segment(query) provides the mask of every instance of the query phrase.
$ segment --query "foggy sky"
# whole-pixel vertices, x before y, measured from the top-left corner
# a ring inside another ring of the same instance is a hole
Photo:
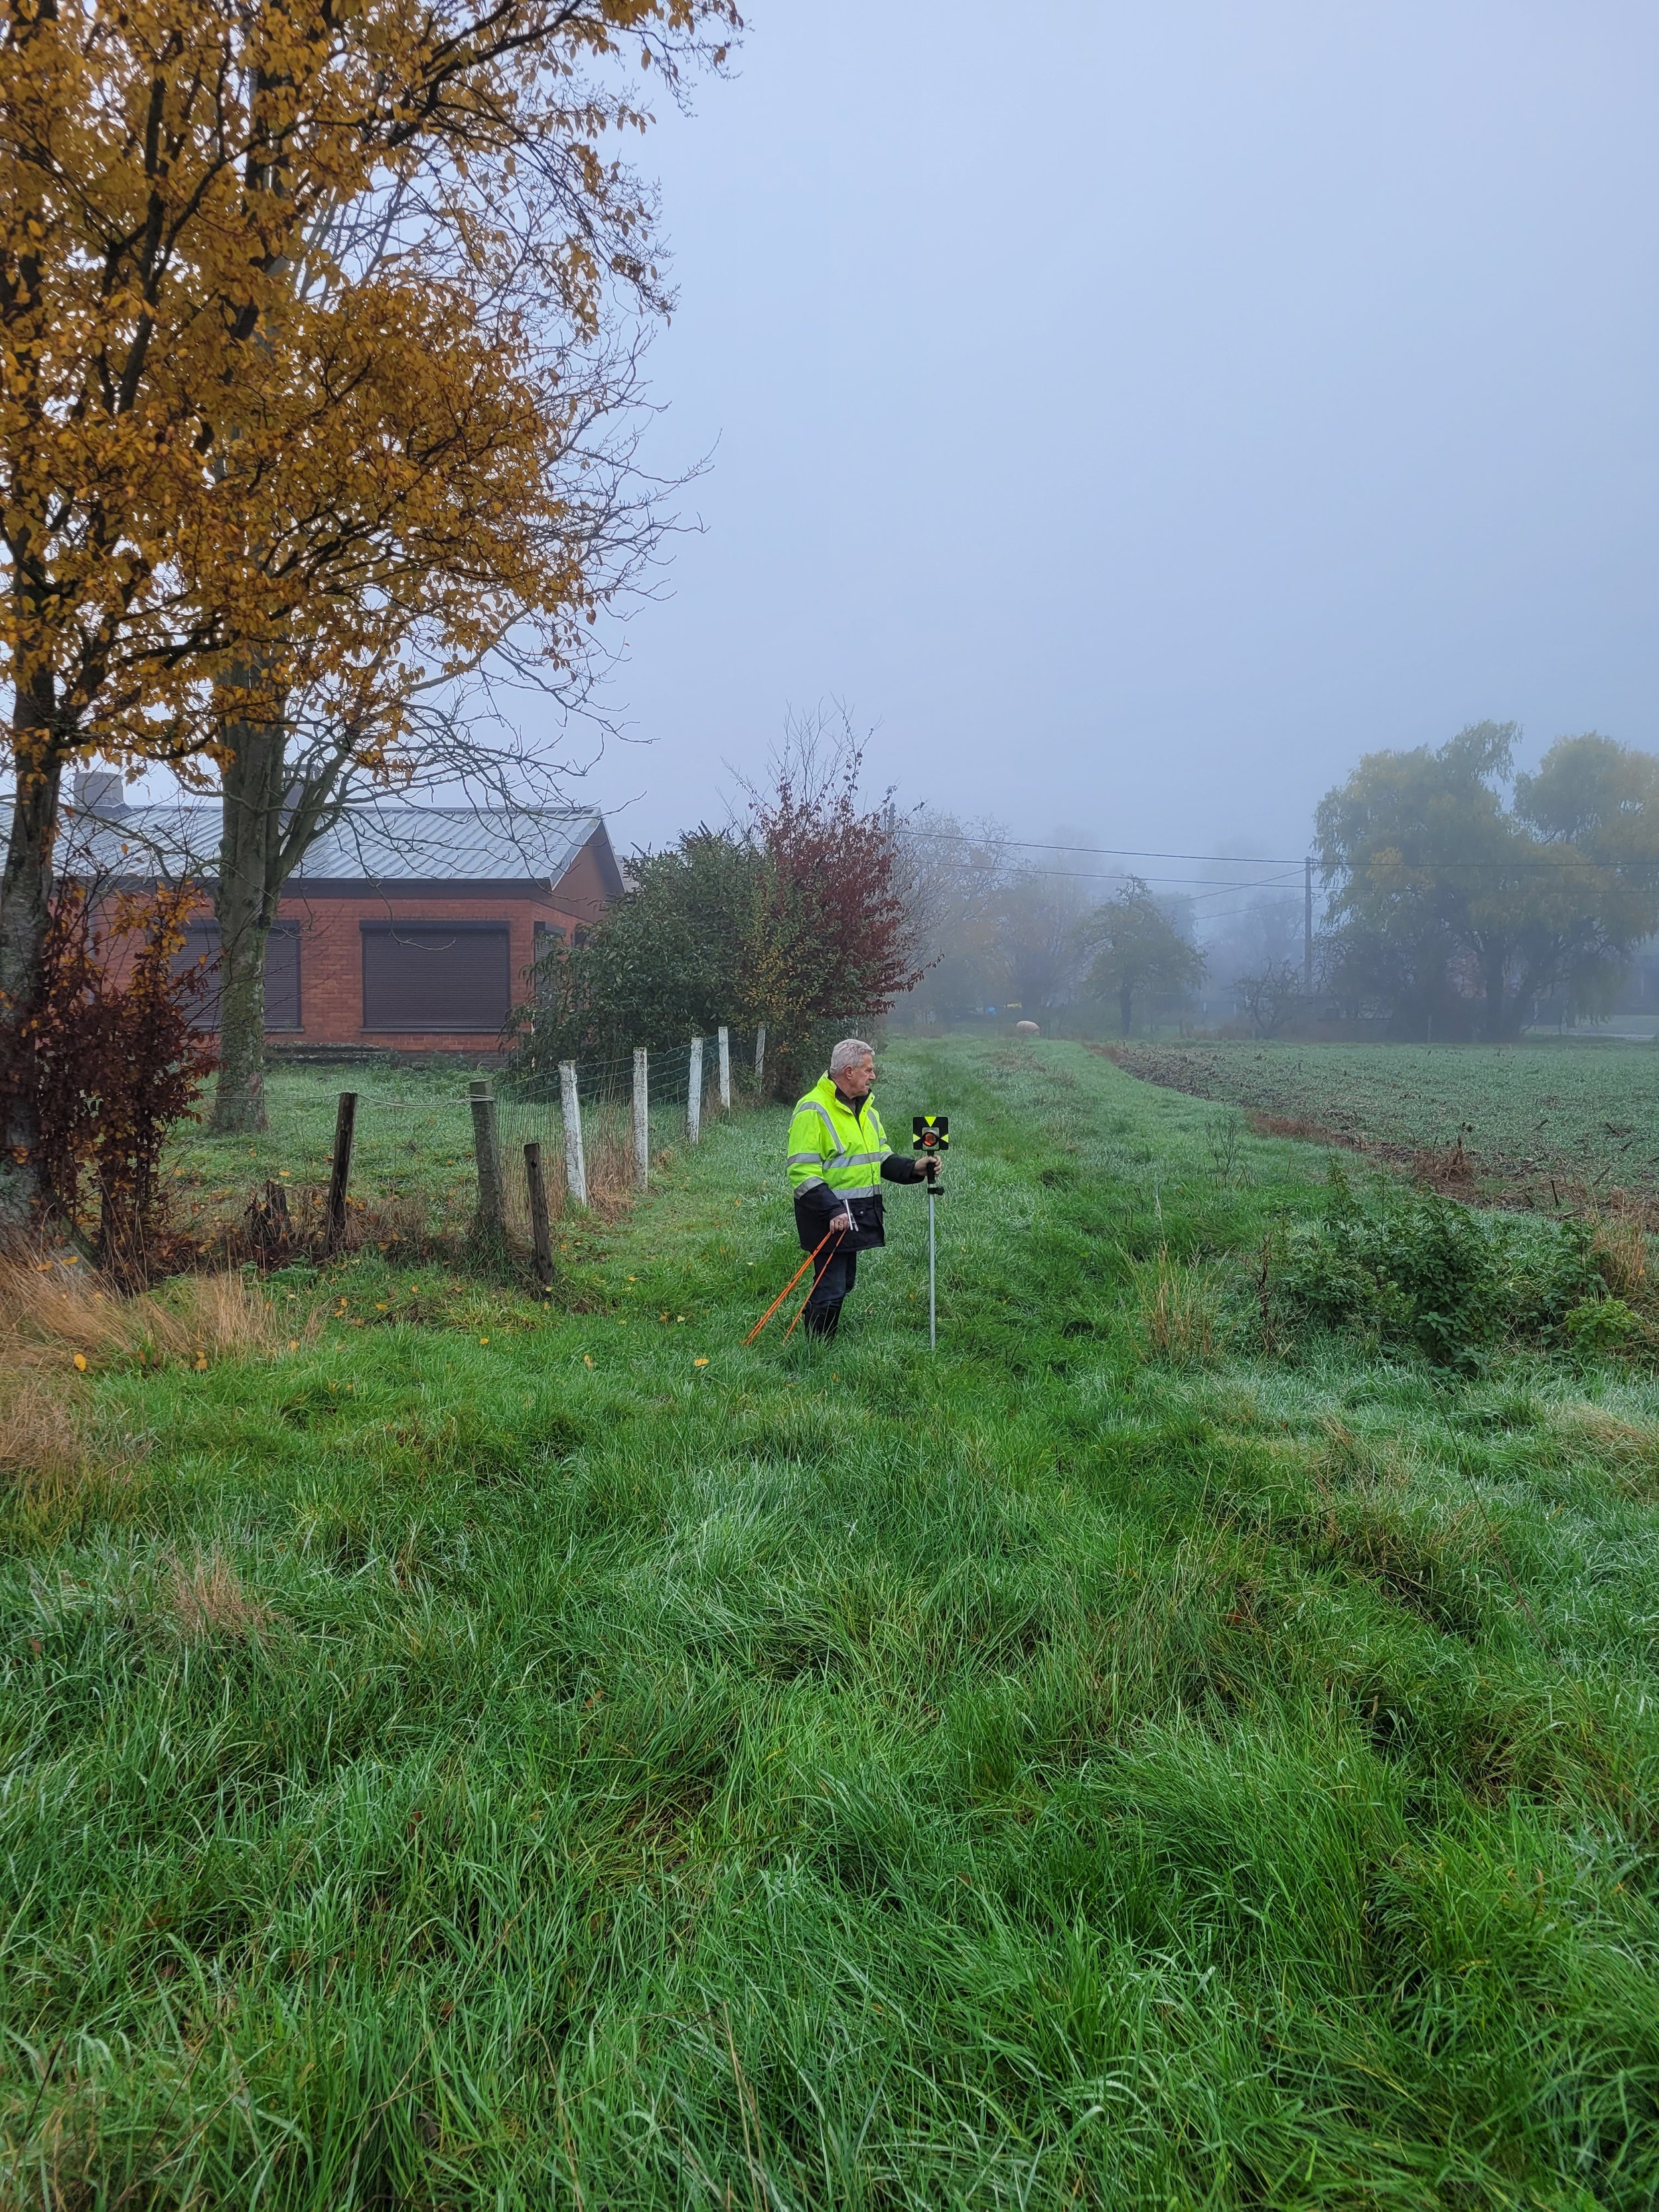
[[[671,471],[712,451],[709,471],[678,502],[705,529],[677,543],[664,601],[635,614],[611,700],[641,745],[611,745],[582,793],[616,808],[618,843],[659,840],[721,810],[725,762],[756,764],[791,706],[839,696],[876,733],[872,778],[965,812],[1001,815],[1024,837],[1199,852],[1302,853],[1316,799],[1367,748],[1433,742],[1486,715],[1523,722],[1529,750],[1587,727],[1656,747],[1655,283],[1659,22],[1650,8],[1589,0],[1395,0],[1380,10],[1265,0],[1061,0],[1045,7],[757,0],[732,81],[702,85],[690,120],[668,112],[635,158],[660,180],[680,308],[652,353],[653,461]]]

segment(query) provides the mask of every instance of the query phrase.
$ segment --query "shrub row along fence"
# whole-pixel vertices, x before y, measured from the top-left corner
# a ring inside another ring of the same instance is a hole
[[[653,1164],[677,1141],[696,1146],[709,1119],[756,1103],[764,1092],[766,1030],[735,1033],[722,1025],[715,1034],[663,1052],[640,1048],[610,1060],[560,1064],[556,1091],[475,1079],[467,1102],[477,1192],[472,1232],[481,1243],[527,1247],[544,1286],[551,1278],[552,1223],[567,1211],[606,1210],[648,1184]],[[324,1223],[324,1240],[331,1249],[347,1241],[359,1093],[339,1093]],[[277,1187],[268,1186],[266,1204],[283,1202]],[[376,1099],[375,1109],[405,1103]]]

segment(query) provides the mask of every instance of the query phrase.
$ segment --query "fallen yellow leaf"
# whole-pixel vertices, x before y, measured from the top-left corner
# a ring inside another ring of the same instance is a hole
[[[584,1365],[592,1370],[594,1365],[594,1362],[591,1355],[584,1355]]]
[[[489,1339],[487,1336],[479,1338],[479,1342],[481,1346],[487,1346],[489,1342]]]
[[[709,1364],[708,1358],[701,1356],[694,1359],[694,1366],[701,1368]]]
[[[84,1354],[77,1352],[74,1356],[74,1364],[76,1369],[82,1371],[86,1371],[88,1365],[88,1361]]]

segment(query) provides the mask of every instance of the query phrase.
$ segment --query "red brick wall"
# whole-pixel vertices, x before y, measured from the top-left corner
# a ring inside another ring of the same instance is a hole
[[[584,925],[591,926],[602,919],[611,898],[591,841],[583,846],[557,884],[558,895],[571,913]]]
[[[278,917],[300,923],[301,1030],[270,1033],[284,1042],[357,1044],[401,1050],[489,1049],[499,1042],[494,1030],[424,1033],[367,1030],[362,1026],[362,974],[361,922],[507,921],[512,982],[514,1000],[528,993],[526,975],[534,958],[534,925],[538,921],[568,931],[586,921],[543,896],[434,897],[422,895],[399,900],[389,887],[386,892],[360,897],[284,896]]]

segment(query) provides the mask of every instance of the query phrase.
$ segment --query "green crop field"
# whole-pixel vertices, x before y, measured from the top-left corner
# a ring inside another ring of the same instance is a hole
[[[892,1054],[880,1095],[890,1127],[925,1106],[951,1115],[939,1356],[926,1346],[924,1206],[902,1189],[834,1346],[741,1338],[795,1264],[778,1109],[719,1125],[611,1227],[569,1230],[554,1310],[443,1266],[379,1253],[269,1277],[264,1343],[184,1358],[95,1353],[82,1376],[39,1334],[13,1410],[53,1393],[86,1456],[0,1486],[0,2204],[49,2208],[1639,2208],[1659,2203],[1659,1394],[1640,1312],[1601,1293],[1584,1243],[1548,1224],[1332,1193],[1320,1148],[1240,1133],[1232,1110],[1139,1082],[1080,1046],[945,1042]],[[195,1141],[177,1163],[204,1196],[319,1168],[331,1081],[290,1075],[269,1140]],[[465,1164],[464,1124],[435,1104],[370,1164],[434,1204]],[[1462,1359],[1412,1350],[1407,1326],[1444,1291],[1482,1332]],[[1419,1305],[1360,1261],[1393,1239]],[[1626,1061],[1540,1054],[1549,1082]]]
[[[1548,1206],[1550,1187],[1659,1192],[1659,1048],[1633,1042],[1540,1040],[1509,1047],[1304,1044],[1296,1042],[1172,1044],[1114,1048],[1121,1064],[1150,1080],[1370,1146],[1449,1152],[1462,1141],[1480,1180],[1492,1189],[1516,1188]]]

